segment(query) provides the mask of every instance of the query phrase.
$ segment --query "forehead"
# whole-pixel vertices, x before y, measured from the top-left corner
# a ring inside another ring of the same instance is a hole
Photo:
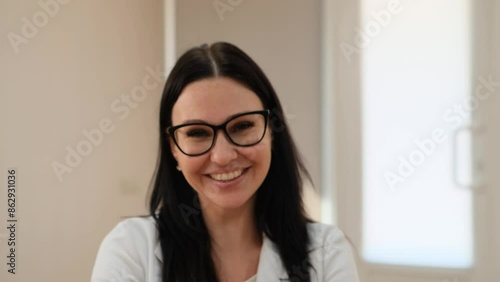
[[[220,123],[224,121],[229,117],[238,113],[265,109],[256,93],[232,79],[231,78],[215,78],[205,79],[194,82],[186,86],[181,93],[172,110],[172,122],[174,125],[183,123],[189,120],[202,120],[211,123]]]

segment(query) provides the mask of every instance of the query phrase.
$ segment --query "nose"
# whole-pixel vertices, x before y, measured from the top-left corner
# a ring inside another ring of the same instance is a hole
[[[232,161],[237,158],[237,153],[235,145],[231,143],[227,138],[222,131],[219,131],[213,147],[210,151],[210,157],[211,161],[217,164],[222,167],[226,166]]]

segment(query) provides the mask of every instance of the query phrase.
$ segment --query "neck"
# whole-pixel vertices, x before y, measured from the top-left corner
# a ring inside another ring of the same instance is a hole
[[[211,255],[220,281],[244,281],[254,275],[258,270],[259,259],[262,242],[262,235],[257,229],[254,218],[254,199],[251,199],[248,203],[239,208],[229,210],[214,206],[206,206],[202,209],[203,217],[211,239],[212,250]]]
[[[262,243],[262,235],[257,229],[254,218],[253,207],[253,201],[251,200],[245,205],[237,209],[226,210],[212,206],[208,207],[203,210],[203,217],[211,238],[214,252],[220,254],[232,254],[247,251],[256,247],[260,247]]]

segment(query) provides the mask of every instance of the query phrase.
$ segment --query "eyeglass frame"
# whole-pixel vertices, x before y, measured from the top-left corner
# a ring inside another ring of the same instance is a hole
[[[227,140],[232,144],[239,147],[250,147],[260,143],[263,139],[266,133],[270,114],[270,109],[265,110],[253,111],[241,113],[230,117],[226,121],[219,125],[215,125],[203,122],[199,122],[187,123],[174,126],[171,126],[166,129],[167,133],[173,140],[178,149],[185,155],[190,156],[199,156],[205,154],[211,150],[214,146],[217,138],[217,131],[222,130]],[[264,118],[264,131],[262,135],[258,141],[254,143],[246,145],[240,145],[233,141],[226,129],[227,124],[232,121],[236,118],[251,114],[261,114]],[[191,126],[193,125],[201,125],[210,127],[213,131],[214,135],[213,134],[212,142],[209,148],[205,151],[201,153],[195,154],[188,154],[183,151],[178,143],[174,133],[178,129],[187,126]]]

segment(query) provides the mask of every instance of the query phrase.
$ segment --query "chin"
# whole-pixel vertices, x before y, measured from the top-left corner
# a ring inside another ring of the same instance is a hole
[[[219,195],[214,199],[210,201],[211,203],[216,205],[220,208],[230,210],[235,210],[239,209],[253,205],[255,194],[254,195],[249,197],[248,195]]]

